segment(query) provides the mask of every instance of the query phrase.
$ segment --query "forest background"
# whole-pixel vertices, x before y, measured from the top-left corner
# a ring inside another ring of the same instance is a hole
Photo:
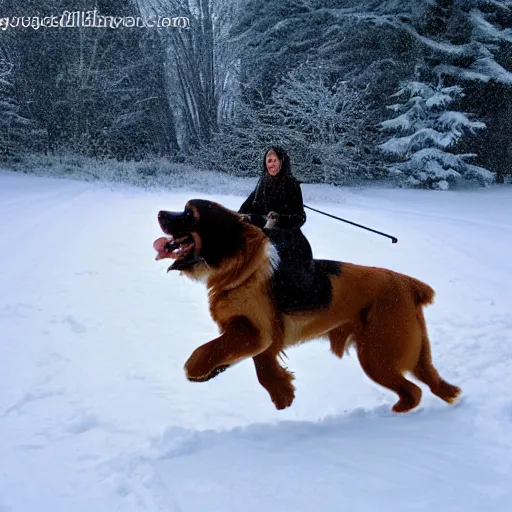
[[[62,174],[80,168],[93,179],[101,179],[102,165],[115,166],[119,179],[130,178],[130,173],[149,181],[162,174],[179,173],[180,166],[219,171],[239,176],[255,176],[259,171],[265,146],[278,143],[290,151],[295,173],[303,182],[341,185],[387,181],[395,185],[440,189],[477,184],[510,183],[512,170],[512,1],[478,0],[390,0],[386,1],[312,0],[124,0],[72,1],[52,0],[0,0],[0,166],[17,170],[56,166]]]

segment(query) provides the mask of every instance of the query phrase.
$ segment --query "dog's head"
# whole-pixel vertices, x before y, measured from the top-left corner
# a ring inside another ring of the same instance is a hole
[[[157,239],[154,243],[154,248],[157,252],[156,259],[171,258],[175,260],[168,270],[192,270],[197,264],[205,264],[210,267],[216,267],[225,259],[232,257],[244,246],[244,223],[241,215],[225,208],[214,202],[199,199],[195,199],[187,202],[183,211],[179,212],[162,211],[158,212],[158,221],[163,231],[167,236]]]

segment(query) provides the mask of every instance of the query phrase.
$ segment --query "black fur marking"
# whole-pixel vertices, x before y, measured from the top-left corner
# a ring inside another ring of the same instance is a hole
[[[315,263],[321,272],[328,274],[328,275],[337,276],[341,275],[342,269],[342,263],[337,261],[327,260],[315,260]]]

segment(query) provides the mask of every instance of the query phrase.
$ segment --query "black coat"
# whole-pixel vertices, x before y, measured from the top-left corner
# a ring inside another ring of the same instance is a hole
[[[313,257],[310,244],[300,229],[306,220],[300,182],[292,175],[291,170],[290,160],[286,152],[281,148],[272,146],[282,163],[282,167],[276,176],[269,175],[266,169],[265,157],[263,164],[263,172],[255,188],[239,209],[239,213],[250,215],[250,222],[258,227],[263,228],[266,222],[265,215],[272,211],[279,215],[277,221],[272,229],[265,231],[276,246],[282,260],[289,263],[310,262]]]
[[[285,151],[280,148],[271,148],[276,152],[282,163],[281,171],[275,176],[268,175],[265,162],[263,162],[263,172],[255,188],[239,209],[239,213],[251,214],[251,222],[262,228],[265,223],[264,219],[257,217],[265,215],[272,211],[280,214],[274,227],[285,229],[300,228],[306,220],[300,183],[291,173],[290,159]]]

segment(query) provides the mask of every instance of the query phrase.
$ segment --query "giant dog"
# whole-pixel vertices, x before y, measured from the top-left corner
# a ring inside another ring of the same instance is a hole
[[[292,404],[294,397],[293,375],[281,364],[281,355],[288,348],[314,338],[328,338],[333,353],[341,358],[347,348],[354,344],[362,369],[375,382],[397,393],[399,398],[392,408],[395,413],[406,412],[419,405],[422,391],[418,386],[403,376],[407,371],[428,386],[433,393],[448,403],[454,403],[461,390],[442,379],[433,366],[430,345],[422,307],[433,302],[434,290],[419,280],[390,270],[325,260],[315,260],[309,265],[294,265],[290,247],[286,242],[286,232],[276,229],[260,229],[246,222],[241,215],[211,201],[196,199],[188,201],[182,212],[159,211],[158,222],[166,236],[155,240],[156,259],[169,258],[175,260],[168,270],[179,270],[189,278],[205,282],[208,290],[210,315],[219,327],[220,336],[198,347],[185,363],[186,377],[191,381],[206,381],[243,359],[252,358],[260,384],[266,389],[277,409],[284,409]]]

